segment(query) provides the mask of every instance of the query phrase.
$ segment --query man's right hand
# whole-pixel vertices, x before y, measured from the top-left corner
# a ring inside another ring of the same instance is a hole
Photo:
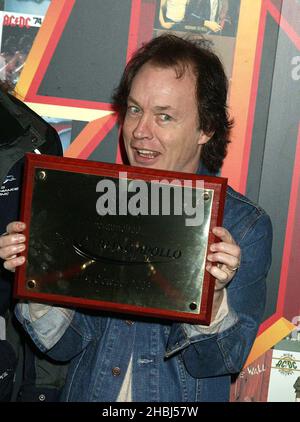
[[[6,227],[6,232],[0,236],[0,256],[4,261],[3,265],[5,269],[11,271],[15,271],[16,267],[22,265],[25,261],[25,256],[16,256],[25,250],[25,237],[23,233],[26,227],[25,223],[21,222],[12,222]],[[51,305],[29,302],[29,310],[32,321],[39,319],[51,309]]]
[[[206,20],[204,22],[204,26],[210,30],[214,32],[218,32],[222,30],[222,26],[217,23],[218,22]]]
[[[5,269],[11,271],[15,271],[15,268],[21,265],[25,262],[25,256],[16,256],[25,250],[25,237],[23,233],[26,227],[25,223],[16,221],[9,223],[6,229],[6,232],[0,236],[0,256],[4,261],[3,265]]]

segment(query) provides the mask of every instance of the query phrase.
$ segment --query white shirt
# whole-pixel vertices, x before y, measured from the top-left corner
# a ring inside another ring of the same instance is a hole
[[[175,22],[180,22],[184,19],[186,6],[188,0],[168,0],[166,6],[166,17],[171,20]]]
[[[210,21],[216,21],[216,15],[217,13],[219,0],[210,0],[210,6],[211,10],[210,17]]]

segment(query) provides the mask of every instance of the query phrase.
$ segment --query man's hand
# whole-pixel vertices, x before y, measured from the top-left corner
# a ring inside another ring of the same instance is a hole
[[[207,257],[208,263],[205,269],[216,279],[212,316],[212,320],[213,320],[218,310],[223,298],[223,290],[232,279],[236,273],[240,265],[241,253],[240,247],[236,243],[230,233],[224,227],[216,227],[211,231],[222,241],[220,242],[211,244]]]
[[[164,21],[160,21],[161,26],[165,28],[166,29],[170,29],[174,26],[175,22],[167,22],[163,20]]]
[[[222,26],[217,23],[218,22],[207,20],[204,21],[204,26],[208,29],[214,32],[218,32],[222,30]]]
[[[6,229],[6,233],[0,236],[0,256],[4,261],[3,265],[6,270],[15,271],[15,268],[21,265],[25,262],[25,256],[16,256],[25,250],[25,237],[23,233],[26,227],[25,223],[21,222],[13,222],[8,225]]]
[[[6,233],[0,236],[0,256],[4,261],[3,265],[6,270],[15,271],[16,267],[22,265],[25,261],[25,256],[16,256],[25,250],[25,237],[23,233],[26,227],[25,223],[21,222],[13,222],[8,225],[6,229]],[[40,318],[50,310],[51,306],[49,305],[29,302],[29,311],[33,322],[34,321]]]

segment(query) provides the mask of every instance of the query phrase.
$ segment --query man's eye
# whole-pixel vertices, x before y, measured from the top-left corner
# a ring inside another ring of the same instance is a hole
[[[129,114],[130,113],[131,114],[135,114],[139,113],[140,109],[138,107],[134,106],[128,106],[127,110]]]
[[[160,120],[164,122],[167,122],[172,120],[172,117],[170,115],[166,114],[160,114],[159,117],[160,115]]]

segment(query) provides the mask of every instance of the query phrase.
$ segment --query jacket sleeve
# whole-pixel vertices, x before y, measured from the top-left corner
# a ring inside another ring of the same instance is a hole
[[[67,308],[63,308],[55,306],[49,306],[49,309],[39,318],[33,321],[30,311],[29,304],[25,303],[18,303],[15,309],[16,316],[33,341],[39,349],[53,359],[59,361],[68,361],[83,351],[86,347],[95,337],[101,333],[101,323],[99,318],[91,313],[87,314],[84,311],[80,312]]]
[[[41,151],[43,154],[61,156],[63,155],[63,151],[60,139],[58,134],[54,128],[48,123],[44,122],[47,124],[47,128],[45,137],[46,139],[46,143],[41,147]]]
[[[16,96],[9,95],[10,99],[21,112],[28,116],[30,123],[45,140],[44,144],[40,147],[40,151],[42,154],[62,156],[63,155],[63,151],[59,135],[58,134],[55,129],[38,114],[35,112],[22,101],[15,97]]]
[[[237,373],[242,369],[257,334],[258,328],[263,316],[266,296],[266,278],[271,262],[272,228],[269,217],[265,214],[261,214],[239,243],[242,254],[240,267],[227,289],[229,312],[223,321],[217,333],[211,334],[199,334],[195,336],[190,336],[188,331],[184,324],[173,324],[165,357],[169,357],[180,351],[182,355],[186,368],[193,377],[202,378]]]
[[[21,104],[32,117],[32,125],[36,127],[36,128],[40,133],[44,133],[45,143],[40,147],[40,151],[42,154],[59,156],[63,156],[63,151],[61,143],[60,138],[56,130],[52,126],[36,113],[34,112],[28,107],[24,104]],[[41,130],[40,128],[44,128]]]

